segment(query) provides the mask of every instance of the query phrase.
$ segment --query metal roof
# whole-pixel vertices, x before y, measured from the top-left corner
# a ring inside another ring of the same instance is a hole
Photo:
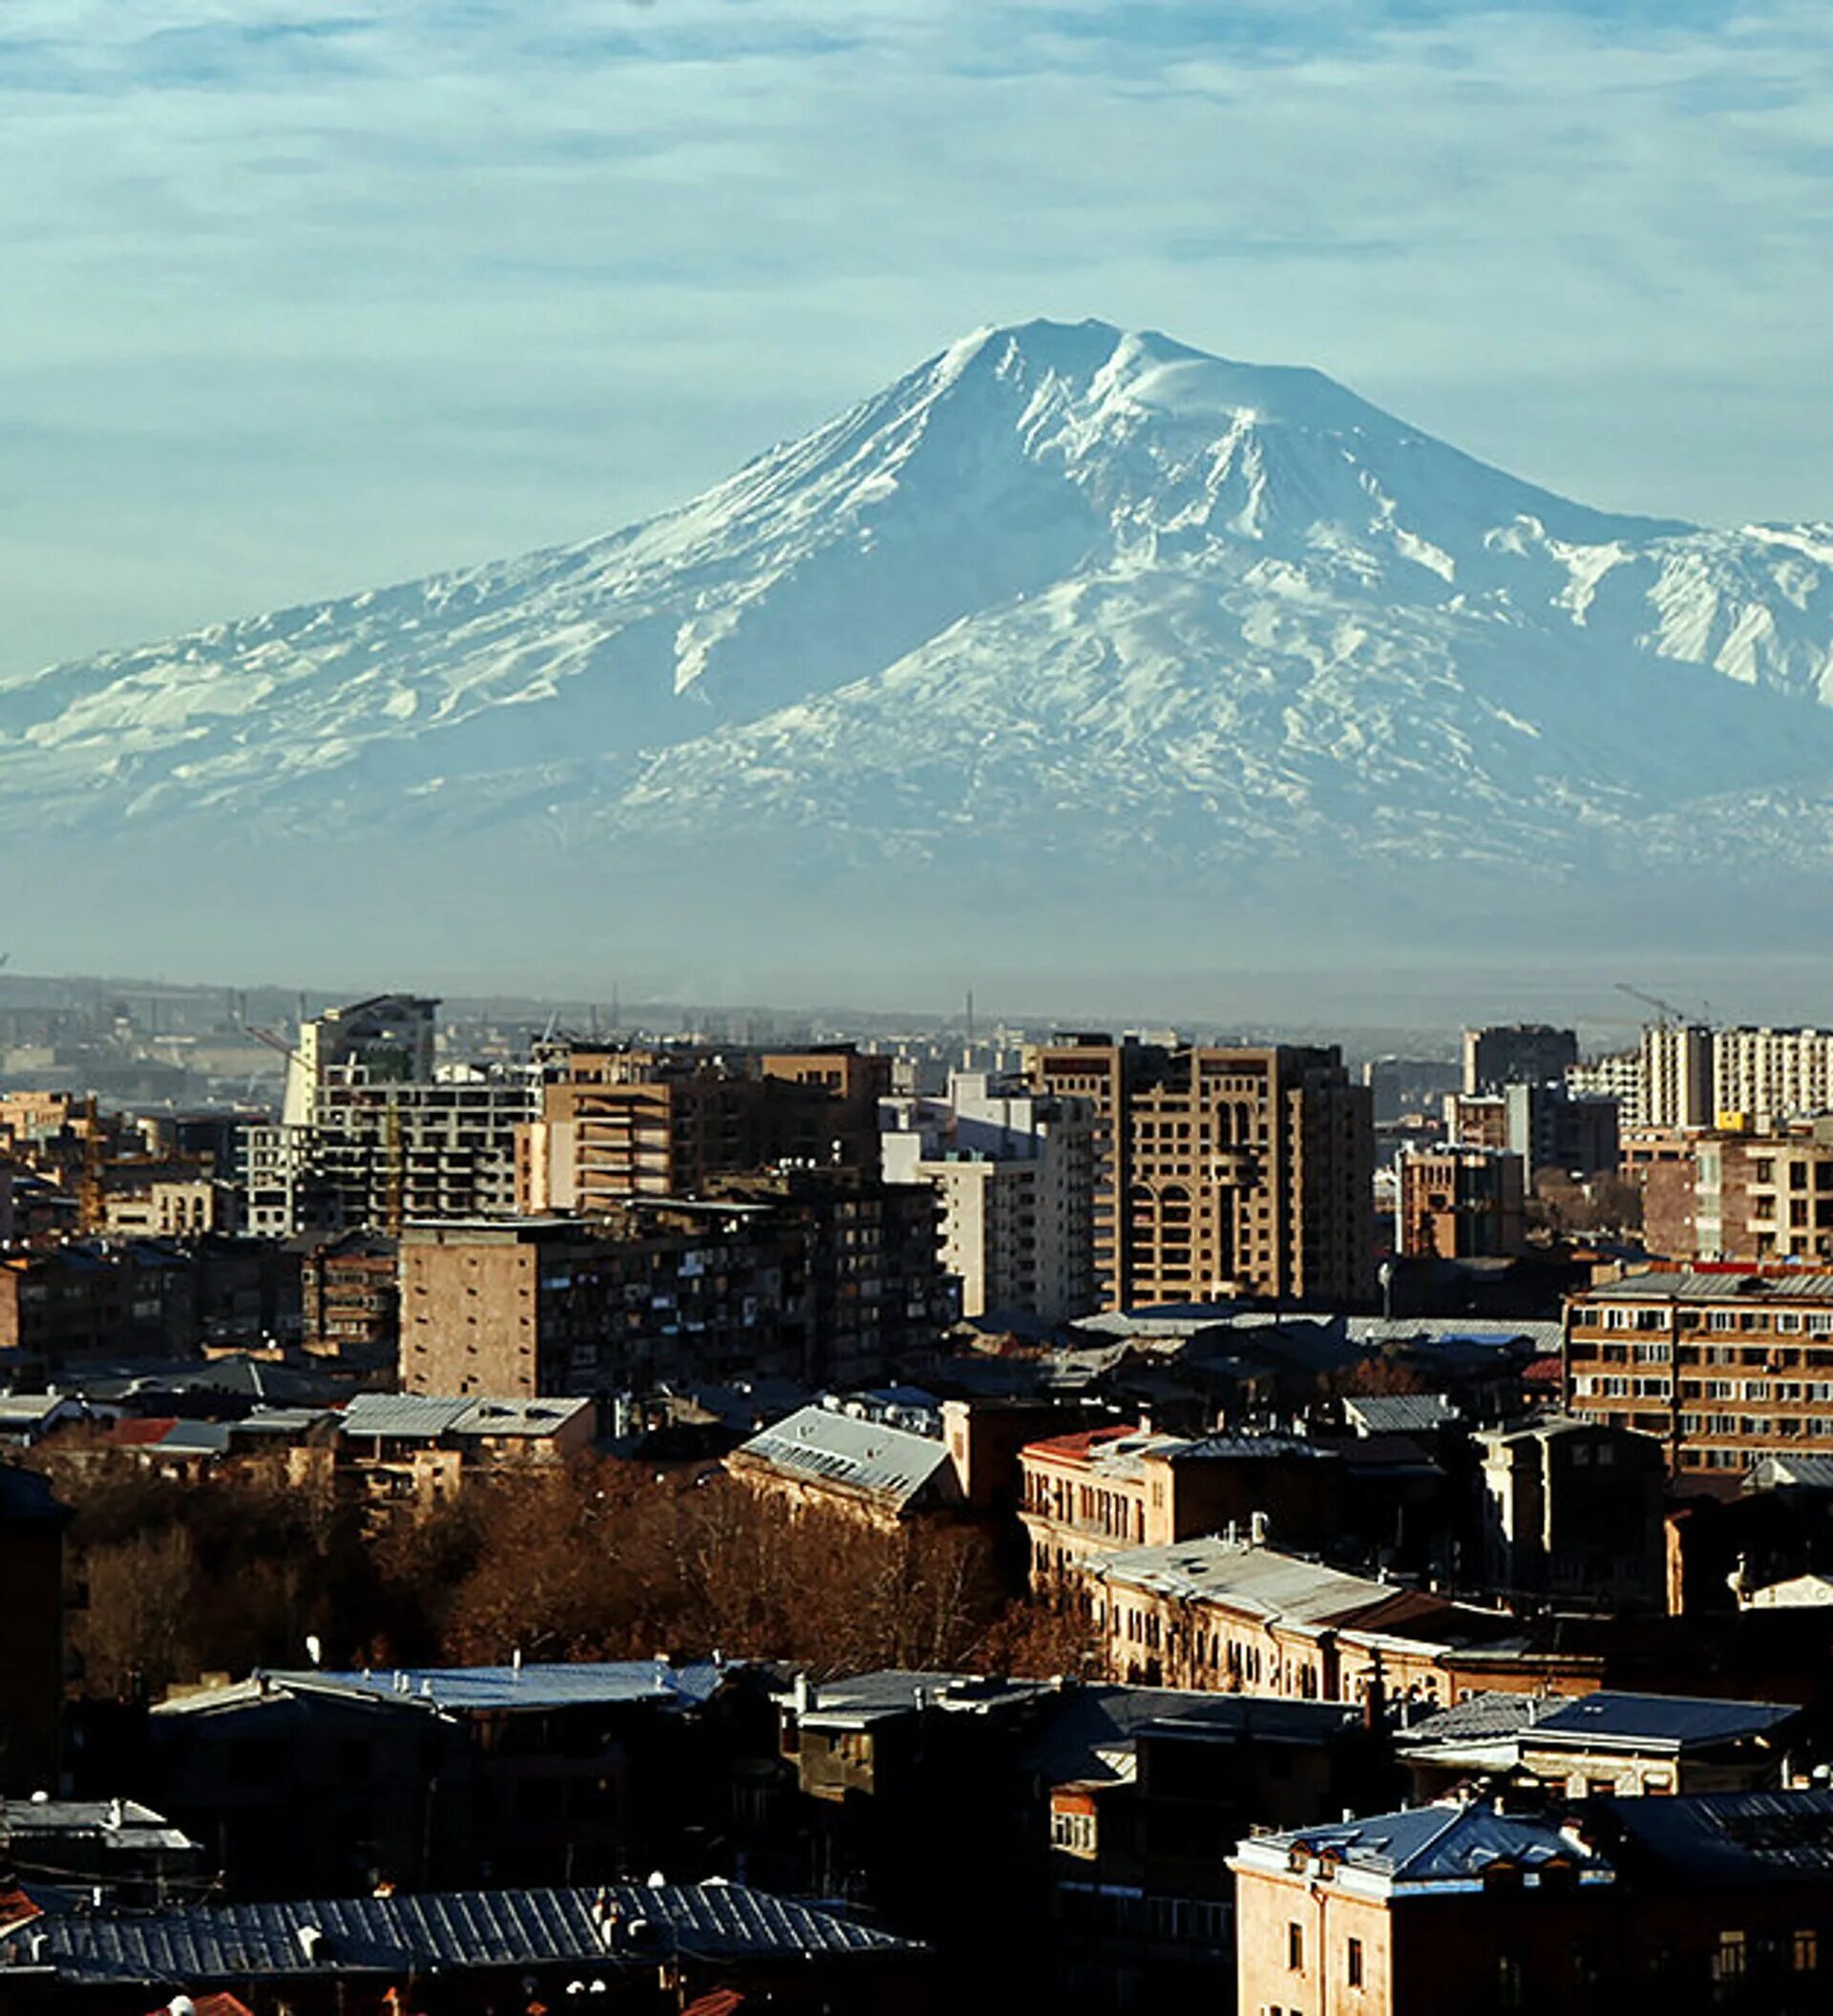
[[[473,1404],[468,1397],[406,1395],[358,1394],[351,1398],[343,1414],[341,1432],[346,1435],[436,1438],[448,1432]]]
[[[447,1712],[527,1711],[654,1700],[704,1702],[716,1690],[728,1669],[706,1661],[679,1665],[660,1660],[397,1669],[358,1671],[264,1670],[256,1677],[294,1692],[326,1691],[421,1701]],[[187,1702],[205,1706],[208,1696],[189,1696]]]
[[[655,1964],[656,1949],[621,1944],[608,1925],[648,1924],[667,1950],[708,1962],[780,1957],[820,1958],[913,1952],[914,1945],[838,1915],[733,1884],[648,1886],[617,1883],[596,1888],[496,1890],[167,1909],[142,1913],[48,1913],[0,1936],[19,1947],[42,1940],[39,1962],[70,1984],[152,1988],[356,1973],[400,1977],[437,1969],[495,1969],[574,1963]],[[602,1897],[611,1917],[594,1907]]]
[[[1833,1273],[1791,1270],[1784,1273],[1757,1275],[1735,1271],[1695,1272],[1677,1270],[1646,1271],[1591,1287],[1578,1301],[1764,1301],[1768,1300],[1833,1302]]]
[[[1805,1455],[1780,1454],[1762,1457],[1749,1472],[1748,1486],[1752,1491],[1791,1487],[1833,1491],[1833,1457]]]
[[[948,1448],[942,1441],[816,1406],[806,1407],[744,1443],[734,1456],[795,1476],[843,1486],[890,1500],[901,1508],[943,1478],[952,1468]]]
[[[1602,1857],[1543,1816],[1502,1813],[1487,1799],[1438,1803],[1416,1809],[1256,1838],[1241,1845],[1242,1859],[1258,1861],[1272,1855],[1283,1862],[1297,1849],[1314,1856],[1329,1853],[1341,1866],[1408,1884],[1464,1883],[1501,1864],[1532,1872],[1554,1860],[1609,1880],[1612,1873]]]
[[[589,1399],[480,1396],[476,1396],[362,1394],[352,1396],[341,1418],[342,1435],[434,1439],[447,1435],[518,1436],[536,1438],[553,1434],[594,1405]]]
[[[1759,1734],[1800,1714],[1800,1709],[1784,1704],[1604,1690],[1561,1701],[1535,1718],[1530,1733],[1534,1743],[1566,1750],[1590,1747],[1683,1749],[1708,1746]]]
[[[1770,1883],[1795,1874],[1823,1879],[1833,1871],[1833,1791],[1809,1791],[1733,1793],[1615,1799],[1608,1803],[1608,1821],[1658,1859],[1687,1874],[1717,1880],[1747,1880]]]
[[[1356,1396],[1343,1399],[1343,1418],[1363,1434],[1369,1435],[1432,1432],[1457,1421],[1461,1416],[1446,1395],[1427,1394]]]
[[[1302,1624],[1338,1621],[1371,1609],[1404,1591],[1270,1548],[1211,1536],[1160,1546],[1140,1548],[1110,1555],[1093,1567],[1103,1580],[1181,1599],[1220,1601],[1270,1620]]]

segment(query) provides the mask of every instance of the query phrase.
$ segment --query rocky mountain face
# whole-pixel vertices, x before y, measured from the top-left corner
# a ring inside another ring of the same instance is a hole
[[[1518,481],[1417,431],[1314,371],[1227,363],[1166,339],[1088,323],[983,330],[671,514],[587,543],[224,625],[0,683],[0,834],[108,904],[164,865],[184,881],[214,863],[223,908],[262,915],[335,892],[342,916],[379,919],[390,891],[435,903],[458,885],[507,917],[537,918],[557,883],[577,918],[611,901],[617,929],[656,940],[696,929],[779,937],[830,893],[853,890],[868,917],[1070,916],[1143,891],[1221,929],[1244,914],[1291,922],[1294,896],[1380,933],[1528,889],[1548,906],[1643,906],[1680,881],[1728,893],[1787,874],[1833,882],[1833,525],[1716,530],[1601,514]]]

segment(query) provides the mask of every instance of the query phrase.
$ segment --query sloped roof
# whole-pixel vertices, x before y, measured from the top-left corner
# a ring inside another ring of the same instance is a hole
[[[1682,1749],[1707,1746],[1759,1734],[1796,1717],[1801,1710],[1789,1704],[1601,1690],[1558,1702],[1537,1717],[1532,1728],[1533,1740],[1561,1748],[1605,1747]]]
[[[1682,1874],[1710,1880],[1772,1883],[1790,1877],[1810,1876],[1823,1880],[1833,1870],[1833,1791],[1808,1791],[1732,1793],[1610,1800],[1605,1820],[1655,1858]]]
[[[728,1669],[706,1661],[676,1665],[660,1660],[612,1662],[547,1663],[345,1671],[262,1670],[240,1688],[209,1690],[181,1696],[157,1712],[206,1711],[235,1699],[259,1699],[264,1691],[332,1695],[424,1705],[443,1712],[511,1712],[652,1701],[704,1702],[715,1691]]]
[[[752,1438],[732,1454],[735,1464],[756,1464],[812,1482],[823,1482],[886,1501],[900,1509],[953,1479],[952,1461],[945,1442],[818,1406],[806,1407]]]
[[[1408,1395],[1358,1396],[1343,1399],[1343,1418],[1363,1434],[1413,1434],[1435,1431],[1460,1419],[1459,1411],[1443,1393]]]
[[[1249,1867],[1284,1867],[1295,1852],[1330,1857],[1341,1868],[1381,1879],[1386,1885],[1431,1886],[1465,1883],[1501,1864],[1532,1874],[1554,1862],[1572,1866],[1594,1880],[1610,1880],[1614,1873],[1602,1857],[1541,1816],[1504,1814],[1488,1799],[1448,1801],[1410,1810],[1255,1838],[1239,1845],[1239,1860]]]
[[[625,1927],[643,1921],[661,1933],[664,1947],[706,1962],[782,1957],[829,1958],[912,1952],[912,1944],[832,1913],[732,1884],[648,1887],[618,1882],[599,1888],[497,1890],[175,1908],[140,1913],[48,1914],[31,1922],[31,1934],[45,1941],[41,1961],[63,1982],[81,1986],[189,1984],[358,1973],[400,1977],[409,1972],[542,1965],[584,1961],[606,1966],[623,1958],[653,1967],[655,1955],[612,1950],[594,1904],[601,1895]],[[315,1930],[323,1941],[315,1960],[307,1958],[303,1934]]]

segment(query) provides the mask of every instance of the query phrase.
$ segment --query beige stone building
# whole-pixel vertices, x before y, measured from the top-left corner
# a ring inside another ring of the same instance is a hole
[[[1373,1121],[1369,1090],[1351,1083],[1335,1048],[1164,1046],[1080,1034],[1026,1050],[1026,1077],[1039,1091],[1088,1101],[1096,1118],[1095,1264],[1097,1292],[1107,1309],[1247,1295],[1337,1305],[1365,1303],[1373,1293]]]

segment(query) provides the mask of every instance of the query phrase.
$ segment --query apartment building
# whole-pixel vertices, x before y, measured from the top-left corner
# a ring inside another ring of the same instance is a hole
[[[1670,1258],[1751,1262],[1833,1260],[1833,1120],[1822,1119],[1781,1133],[1756,1135],[1720,1130],[1685,1138],[1674,1158],[1648,1163],[1643,1175],[1645,1238],[1652,1250]]]
[[[1651,1128],[1692,1128],[1711,1125],[1715,1119],[1714,1035],[1702,1025],[1659,1023],[1643,1028],[1640,1048],[1642,1078],[1637,1124]]]
[[[1504,1150],[1462,1146],[1447,1149],[1403,1151],[1397,1161],[1397,1247],[1402,1255],[1452,1259],[1514,1255],[1526,1250],[1526,1183],[1523,1157]]]
[[[1364,1303],[1373,1293],[1371,1202],[1374,1154],[1371,1094],[1350,1082],[1337,1048],[1168,1046],[1086,1033],[1027,1049],[1024,1075],[1038,1092],[1086,1101],[1094,1111],[1097,1158],[1094,1203],[1096,1292],[1106,1309],[1246,1296],[1336,1304]]]
[[[947,1099],[884,1099],[879,1105],[883,1170],[888,1183],[930,1185],[938,1196],[942,1266],[961,1281],[961,1313],[971,1317],[996,1312],[1026,1314],[1056,1322],[1087,1313],[1097,1307],[1094,1268],[1095,1120],[1087,1102],[1037,1096],[1021,1082],[996,1081],[984,1073],[954,1073]]]
[[[1833,1447],[1833,1274],[1788,1268],[1758,1273],[1735,1268],[1645,1270],[1570,1297],[1565,1316],[1564,1380],[1568,1410],[1581,1418],[1654,1436],[1664,1448],[1671,1473],[1744,1472],[1761,1457]]]
[[[611,1394],[667,1380],[775,1375],[813,1385],[860,1383],[888,1376],[933,1347],[953,1308],[936,1255],[934,1200],[926,1188],[882,1186],[855,1171],[797,1171],[717,1180],[706,1199],[625,1206],[616,1219],[503,1218],[409,1224],[401,1243],[401,1384],[406,1393],[506,1396]]]
[[[516,1200],[520,1210],[598,1215],[630,1199],[693,1196],[714,1176],[789,1164],[878,1170],[878,1102],[891,1091],[892,1060],[841,1044],[784,1053],[716,1052],[693,1046],[571,1045],[553,1047],[538,1060],[546,1082],[517,1144]]]
[[[1717,1114],[1738,1114],[1744,1124],[1760,1130],[1776,1127],[1792,1120],[1833,1112],[1833,1032],[1810,1028],[1735,1027],[1716,1031],[1713,1040],[1714,1098]]]
[[[1642,1053],[1639,1049],[1611,1054],[1570,1066],[1565,1073],[1566,1089],[1575,1098],[1612,1101],[1617,1105],[1619,1124],[1624,1128],[1644,1126],[1644,1074]]]

